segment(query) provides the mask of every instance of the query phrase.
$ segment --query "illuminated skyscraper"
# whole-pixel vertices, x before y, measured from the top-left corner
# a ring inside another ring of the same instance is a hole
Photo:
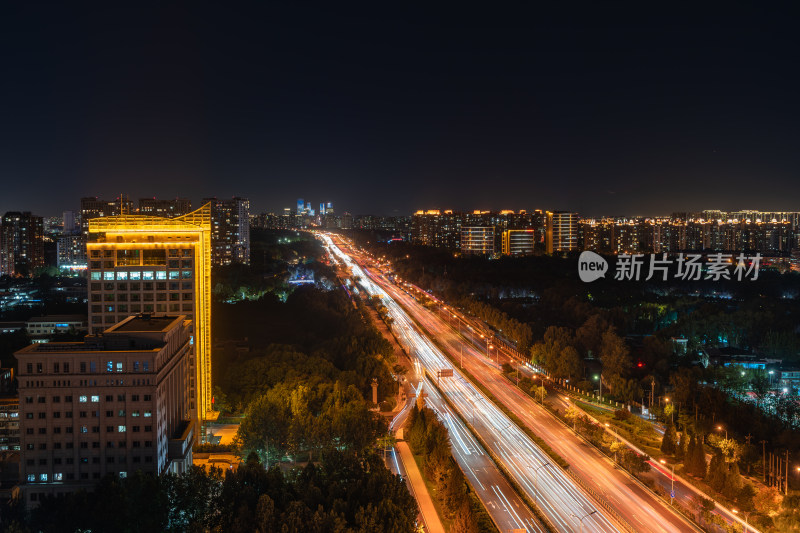
[[[89,223],[89,240],[87,244],[89,267],[89,324],[91,333],[98,333],[129,316],[140,313],[169,314],[184,314],[193,320],[192,341],[195,347],[192,408],[198,418],[205,419],[212,416],[210,327],[211,321],[211,206],[207,204],[197,210],[184,216],[172,218],[138,215],[124,215],[91,219]]]
[[[579,219],[577,213],[560,211],[552,212],[548,211],[546,222],[546,251],[551,254],[555,252],[578,250],[578,225]]]
[[[462,254],[487,255],[492,256],[495,252],[495,226],[461,226],[460,246]]]
[[[203,199],[202,204],[210,204],[211,210],[212,235],[211,239],[212,249],[212,265],[229,265],[234,263],[249,264],[250,260],[250,208],[249,199],[235,197],[228,200],[222,200],[215,198]]]
[[[112,201],[102,200],[96,197],[87,197],[81,198],[81,229],[83,234],[87,236],[88,230],[88,221],[93,218],[114,216],[126,214],[130,214],[133,209],[133,203],[124,195],[123,195]]]
[[[29,212],[8,212],[2,218],[0,229],[0,275],[19,276],[33,276],[38,268],[44,267],[44,247],[43,218],[33,215]]]
[[[165,200],[153,198],[141,198],[139,201],[139,214],[146,215],[151,215],[171,218],[172,217],[188,214],[191,210],[191,201],[187,198],[178,198]]]

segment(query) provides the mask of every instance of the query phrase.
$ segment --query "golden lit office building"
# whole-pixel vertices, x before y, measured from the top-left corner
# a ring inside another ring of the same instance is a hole
[[[493,226],[487,227],[471,227],[461,226],[461,232],[460,245],[462,254],[485,255],[493,255],[495,252],[495,229]]]
[[[513,229],[503,231],[502,238],[502,253],[505,255],[526,255],[533,254],[536,242],[536,229]]]
[[[547,253],[551,254],[555,252],[572,251],[578,249],[578,233],[579,221],[578,214],[573,212],[556,211],[552,212],[548,211],[546,214],[546,249]]]
[[[195,348],[192,408],[198,419],[209,419],[212,415],[211,362],[210,331],[211,211],[208,205],[183,216],[173,218],[139,215],[123,215],[90,219],[87,251],[89,266],[89,333],[97,334],[129,316],[141,313],[158,315],[183,313],[193,321],[192,342]]]

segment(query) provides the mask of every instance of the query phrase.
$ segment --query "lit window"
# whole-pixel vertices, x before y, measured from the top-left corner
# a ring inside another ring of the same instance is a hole
[[[151,410],[145,410],[144,413],[144,417],[151,417],[152,415],[152,414]]]
[[[107,271],[103,273],[103,279],[106,280],[114,280],[115,278],[114,274],[116,274],[112,271]]]
[[[128,276],[128,272],[122,271],[118,272],[117,273],[117,280],[127,280]]]
[[[85,426],[81,426],[80,432],[83,433],[88,433],[88,427],[84,425]]]
[[[47,482],[48,480],[48,474],[42,473],[41,475],[40,473],[39,480],[42,482]]]
[[[118,428],[118,432],[122,433],[126,432],[126,426],[124,425],[119,425]]]
[[[27,477],[27,481],[30,482],[35,482],[36,479],[35,474],[28,474]]]
[[[169,274],[169,279],[171,280],[175,280],[179,279],[180,273],[179,271],[170,271]]]
[[[107,361],[106,370],[108,372],[113,372],[113,365],[114,367],[113,361]]]
[[[122,372],[123,370],[123,363],[121,362],[117,362],[116,365],[116,371],[118,372]]]
[[[119,477],[122,479],[126,478],[127,476],[127,472],[123,471],[120,471],[119,473]]]
[[[92,403],[96,403],[100,401],[99,399],[99,395],[92,395],[91,397],[91,401]]]
[[[143,370],[144,372],[148,372],[149,370],[149,363],[148,361],[144,361],[143,364]]]
[[[163,280],[167,279],[167,275],[166,271],[156,271],[156,279],[159,280]]]
[[[92,273],[91,271],[91,279],[94,280],[100,280],[101,278],[101,273],[97,271],[93,271]]]
[[[82,403],[86,403],[87,401],[87,396],[83,395],[79,396],[79,402]]]
[[[53,478],[54,481],[62,481],[63,479],[63,474],[61,473],[54,473]]]
[[[133,410],[132,412],[132,416],[135,417],[139,417],[140,415],[140,414],[139,410]]]
[[[143,271],[142,275],[142,279],[145,280],[153,280],[154,278],[154,272],[152,271]]]
[[[141,272],[136,271],[128,273],[130,274],[130,280],[140,280],[141,278]]]
[[[190,270],[183,270],[182,273],[182,278],[185,279],[191,279],[192,277],[192,271]]]

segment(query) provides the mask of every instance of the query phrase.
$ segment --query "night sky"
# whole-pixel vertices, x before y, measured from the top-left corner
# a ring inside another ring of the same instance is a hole
[[[50,216],[77,207],[80,196],[176,197],[248,196],[254,212],[282,210],[300,197],[316,202],[332,201],[340,213],[408,214],[419,208],[488,209],[569,209],[589,215],[668,214],[675,210],[722,209],[800,210],[800,49],[794,13],[718,4],[719,9],[674,11],[657,10],[639,11],[611,3],[556,12],[508,10],[491,1],[472,11],[456,2],[440,10],[379,1],[367,11],[330,2],[324,8],[298,2],[245,7],[227,2],[147,5],[109,1],[91,10],[34,6],[35,1],[5,4],[0,19],[0,212],[23,209]]]

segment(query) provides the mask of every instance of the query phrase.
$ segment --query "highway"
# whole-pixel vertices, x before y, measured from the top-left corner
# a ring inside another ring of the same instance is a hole
[[[519,417],[530,428],[570,464],[570,469],[603,498],[638,531],[660,533],[667,532],[690,531],[695,527],[666,507],[652,493],[635,481],[595,448],[578,437],[530,397],[501,375],[499,363],[486,357],[485,346],[478,348],[473,342],[468,342],[439,315],[427,309],[406,293],[387,283],[381,283],[382,287],[398,302],[423,326],[428,334],[436,338],[440,345],[444,346],[455,360],[460,362],[463,349],[463,365],[483,386],[492,391],[496,398]]]
[[[530,500],[534,501],[558,531],[608,532],[621,530],[622,526],[611,518],[557,466],[552,464],[549,458],[523,431],[510,421],[500,409],[485,398],[482,393],[463,377],[457,369],[453,369],[453,377],[443,378],[439,385],[461,415],[472,422],[476,431],[492,450],[511,477]],[[352,258],[344,253],[327,235],[320,235],[332,256],[350,269],[354,278],[367,294],[380,296],[392,319],[394,331],[411,356],[432,375],[443,369],[451,369],[452,365],[429,339],[418,331],[416,326],[401,306],[370,278]],[[459,439],[456,431],[454,439]]]

